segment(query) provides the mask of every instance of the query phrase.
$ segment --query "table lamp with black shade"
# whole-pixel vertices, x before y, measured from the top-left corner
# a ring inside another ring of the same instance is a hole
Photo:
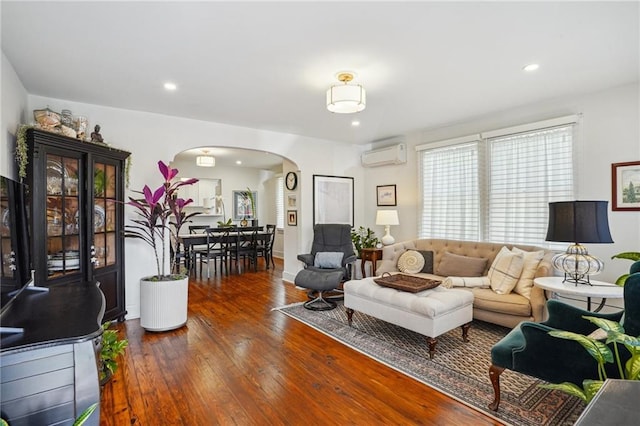
[[[604,265],[602,261],[593,256],[589,255],[587,249],[580,243],[613,243],[608,224],[608,201],[566,201],[549,203],[549,223],[546,241],[561,242],[568,242],[572,243],[567,249],[565,253],[555,255],[552,262],[555,268],[564,273],[564,282],[569,282],[577,284],[590,284],[589,277],[600,273],[603,269]]]

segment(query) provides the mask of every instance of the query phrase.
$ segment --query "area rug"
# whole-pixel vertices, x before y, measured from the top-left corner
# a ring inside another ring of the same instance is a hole
[[[493,400],[493,390],[488,375],[491,346],[507,334],[510,329],[475,320],[469,332],[469,343],[463,343],[459,327],[439,337],[434,359],[429,361],[428,345],[424,336],[359,312],[354,313],[352,326],[348,325],[345,311],[342,302],[338,302],[338,307],[330,311],[311,311],[298,304],[275,308],[279,311],[390,367],[431,387],[479,411],[504,423],[516,426],[561,425],[573,425],[586,406],[580,399],[560,392],[543,389],[538,386],[542,381],[507,370],[501,376],[501,402],[497,414],[486,407]]]

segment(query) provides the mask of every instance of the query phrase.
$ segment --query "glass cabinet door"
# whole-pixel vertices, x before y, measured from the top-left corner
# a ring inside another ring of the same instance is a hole
[[[70,274],[78,274],[80,270],[80,235],[82,215],[80,213],[79,169],[80,159],[51,154],[46,154],[46,220],[47,264],[48,280]]]
[[[15,279],[16,263],[14,248],[12,243],[11,222],[11,216],[9,196],[8,192],[9,188],[4,185],[4,179],[0,183],[0,239],[1,271],[0,275],[2,280],[3,293],[5,282],[14,283]]]
[[[93,225],[94,259],[94,267],[97,269],[116,264],[116,248],[117,224],[116,220],[117,194],[117,169],[115,165],[96,161],[94,164],[94,206]]]

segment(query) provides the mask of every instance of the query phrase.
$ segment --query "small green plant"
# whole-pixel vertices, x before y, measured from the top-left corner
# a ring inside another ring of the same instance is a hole
[[[636,272],[640,272],[640,252],[624,252],[612,256],[612,259],[626,259],[634,261],[630,269],[630,272],[621,276],[616,280],[616,284],[623,287],[629,275]]]
[[[357,230],[352,228],[351,233],[351,239],[355,247],[356,251],[359,257],[361,249],[366,248],[371,248],[375,247],[379,242],[378,238],[375,236],[375,232],[368,228],[365,229],[362,225]]]
[[[34,127],[31,125],[26,125],[22,124],[18,126],[16,134],[16,144],[15,157],[18,164],[18,174],[21,181],[26,178],[27,173],[26,169],[28,164],[28,147],[26,139],[27,139],[27,130]]]
[[[233,225],[232,219],[230,218],[226,221],[217,221],[218,227],[224,228],[222,227],[232,227]]]
[[[605,343],[595,338],[572,332],[556,330],[548,332],[550,336],[578,342],[596,360],[598,367],[598,379],[584,379],[582,389],[573,383],[567,382],[559,384],[539,385],[547,389],[556,389],[578,397],[589,403],[602,386],[607,378],[605,363],[616,363],[618,370],[619,377],[628,380],[640,380],[640,337],[633,337],[626,334],[622,325],[618,322],[591,316],[583,316],[583,318],[590,321],[606,332],[607,336]],[[618,348],[621,343],[632,355],[623,367]],[[613,352],[608,345],[613,343]]]
[[[128,340],[124,339],[119,339],[117,330],[110,329],[111,322],[107,322],[103,324],[102,346],[100,354],[100,367],[99,378],[101,382],[109,376],[114,374],[118,367],[117,360],[118,356],[124,353],[125,348],[128,346]]]

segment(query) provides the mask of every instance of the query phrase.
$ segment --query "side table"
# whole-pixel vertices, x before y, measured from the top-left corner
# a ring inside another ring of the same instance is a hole
[[[364,248],[360,250],[361,262],[361,267],[362,277],[364,278],[366,277],[365,266],[366,261],[372,261],[372,275],[375,276],[377,261],[382,259],[382,249],[374,248]]]
[[[595,396],[587,406],[575,424],[577,426],[618,425],[628,425],[637,424],[638,410],[637,411],[638,397],[640,390],[640,382],[631,380],[607,379]]]
[[[564,282],[564,277],[539,277],[534,279],[534,284],[541,288],[555,293],[569,295],[587,297],[587,310],[591,311],[591,297],[601,298],[600,305],[592,312],[599,312],[602,308],[608,298],[623,298],[624,288],[615,284],[597,281],[591,281],[591,285],[585,284],[577,284],[569,282]]]

